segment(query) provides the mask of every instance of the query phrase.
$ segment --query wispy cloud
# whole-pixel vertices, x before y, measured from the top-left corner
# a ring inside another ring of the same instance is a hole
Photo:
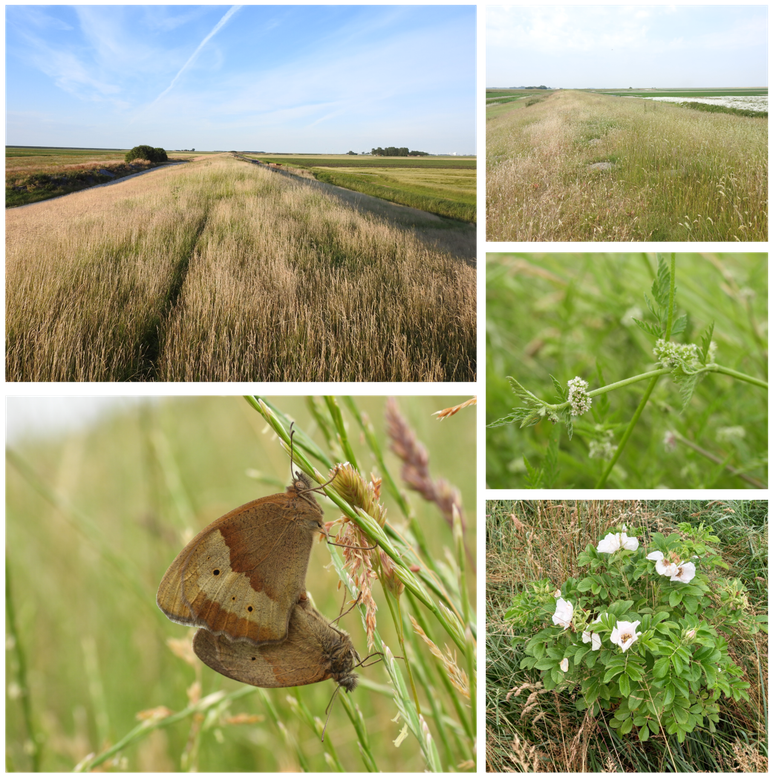
[[[169,86],[153,101],[152,105],[156,104],[168,94],[188,67],[193,63],[207,43],[211,40],[218,31],[221,30],[233,15],[243,7],[241,6],[232,6],[199,45],[187,61],[178,72],[171,82]]]

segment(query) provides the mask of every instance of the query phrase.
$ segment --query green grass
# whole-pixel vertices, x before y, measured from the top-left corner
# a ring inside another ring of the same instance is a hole
[[[453,169],[476,170],[476,158],[451,156],[439,157],[359,156],[340,155],[316,156],[292,155],[273,155],[253,154],[245,153],[245,157],[269,163],[275,163],[298,168],[311,170],[316,167],[332,168],[337,167],[439,169]]]
[[[752,118],[763,118],[767,119],[768,115],[768,111],[755,111],[746,109],[729,107],[705,103],[693,102],[684,102],[680,106],[704,112],[713,113],[723,113]]]

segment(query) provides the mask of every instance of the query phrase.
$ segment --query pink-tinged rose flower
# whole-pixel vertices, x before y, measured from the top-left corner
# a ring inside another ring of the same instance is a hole
[[[562,671],[566,673],[567,672],[569,667],[569,663],[567,658],[564,658],[560,663],[560,667]]]
[[[647,555],[646,559],[656,561],[656,571],[661,575],[669,577],[673,577],[676,573],[677,569],[677,565],[669,560],[658,550]]]
[[[646,559],[656,561],[656,571],[661,575],[669,577],[673,581],[688,583],[694,578],[696,571],[695,565],[691,562],[683,563],[678,565],[668,559],[659,551],[655,551],[647,555]]]

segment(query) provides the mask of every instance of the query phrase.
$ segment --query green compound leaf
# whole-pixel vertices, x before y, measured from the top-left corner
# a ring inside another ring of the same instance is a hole
[[[658,305],[666,310],[668,306],[670,284],[671,279],[669,268],[665,259],[659,257],[658,262],[658,269],[656,278],[652,286],[652,293]]]
[[[670,662],[668,658],[664,657],[656,661],[652,671],[653,677],[657,679],[661,679],[665,677],[668,673],[670,668]]]
[[[712,321],[701,338],[701,345],[699,349],[699,354],[700,362],[705,366],[708,362],[708,355],[712,339],[714,326],[714,322]]]
[[[602,682],[606,683],[610,682],[613,678],[623,673],[624,665],[610,667],[606,671]]]
[[[687,315],[685,314],[680,317],[673,323],[671,332],[671,336],[679,335],[685,331],[687,326]]]
[[[626,666],[626,673],[630,679],[640,683],[643,679],[643,674],[641,670],[635,665],[629,662]]]
[[[663,337],[663,333],[660,326],[649,323],[632,318],[639,328],[656,340]]]
[[[669,598],[669,605],[672,607],[676,607],[681,601],[683,596],[681,592],[675,590],[670,593]]]
[[[684,604],[689,614],[695,614],[700,607],[700,603],[697,597],[689,596],[684,598]]]
[[[678,369],[673,375],[674,382],[677,384],[680,390],[680,397],[682,401],[682,412],[686,409],[691,399],[695,389],[700,379],[700,374],[688,374]]]
[[[624,697],[628,697],[631,691],[631,687],[629,677],[625,674],[621,674],[618,681],[618,685],[621,693]]]
[[[640,727],[638,734],[640,741],[644,742],[648,739],[650,735],[650,731],[646,723]]]
[[[558,379],[556,379],[553,375],[549,375],[551,379],[555,389],[560,402],[566,402],[568,399],[568,393],[564,389]]]

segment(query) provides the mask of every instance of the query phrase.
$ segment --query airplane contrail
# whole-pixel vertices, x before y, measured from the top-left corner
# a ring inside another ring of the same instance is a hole
[[[166,95],[173,87],[183,73],[197,57],[206,44],[228,21],[236,12],[240,10],[243,6],[239,5],[230,8],[227,12],[206,37],[202,41],[194,52],[173,79],[170,85],[153,101],[152,106]]]

